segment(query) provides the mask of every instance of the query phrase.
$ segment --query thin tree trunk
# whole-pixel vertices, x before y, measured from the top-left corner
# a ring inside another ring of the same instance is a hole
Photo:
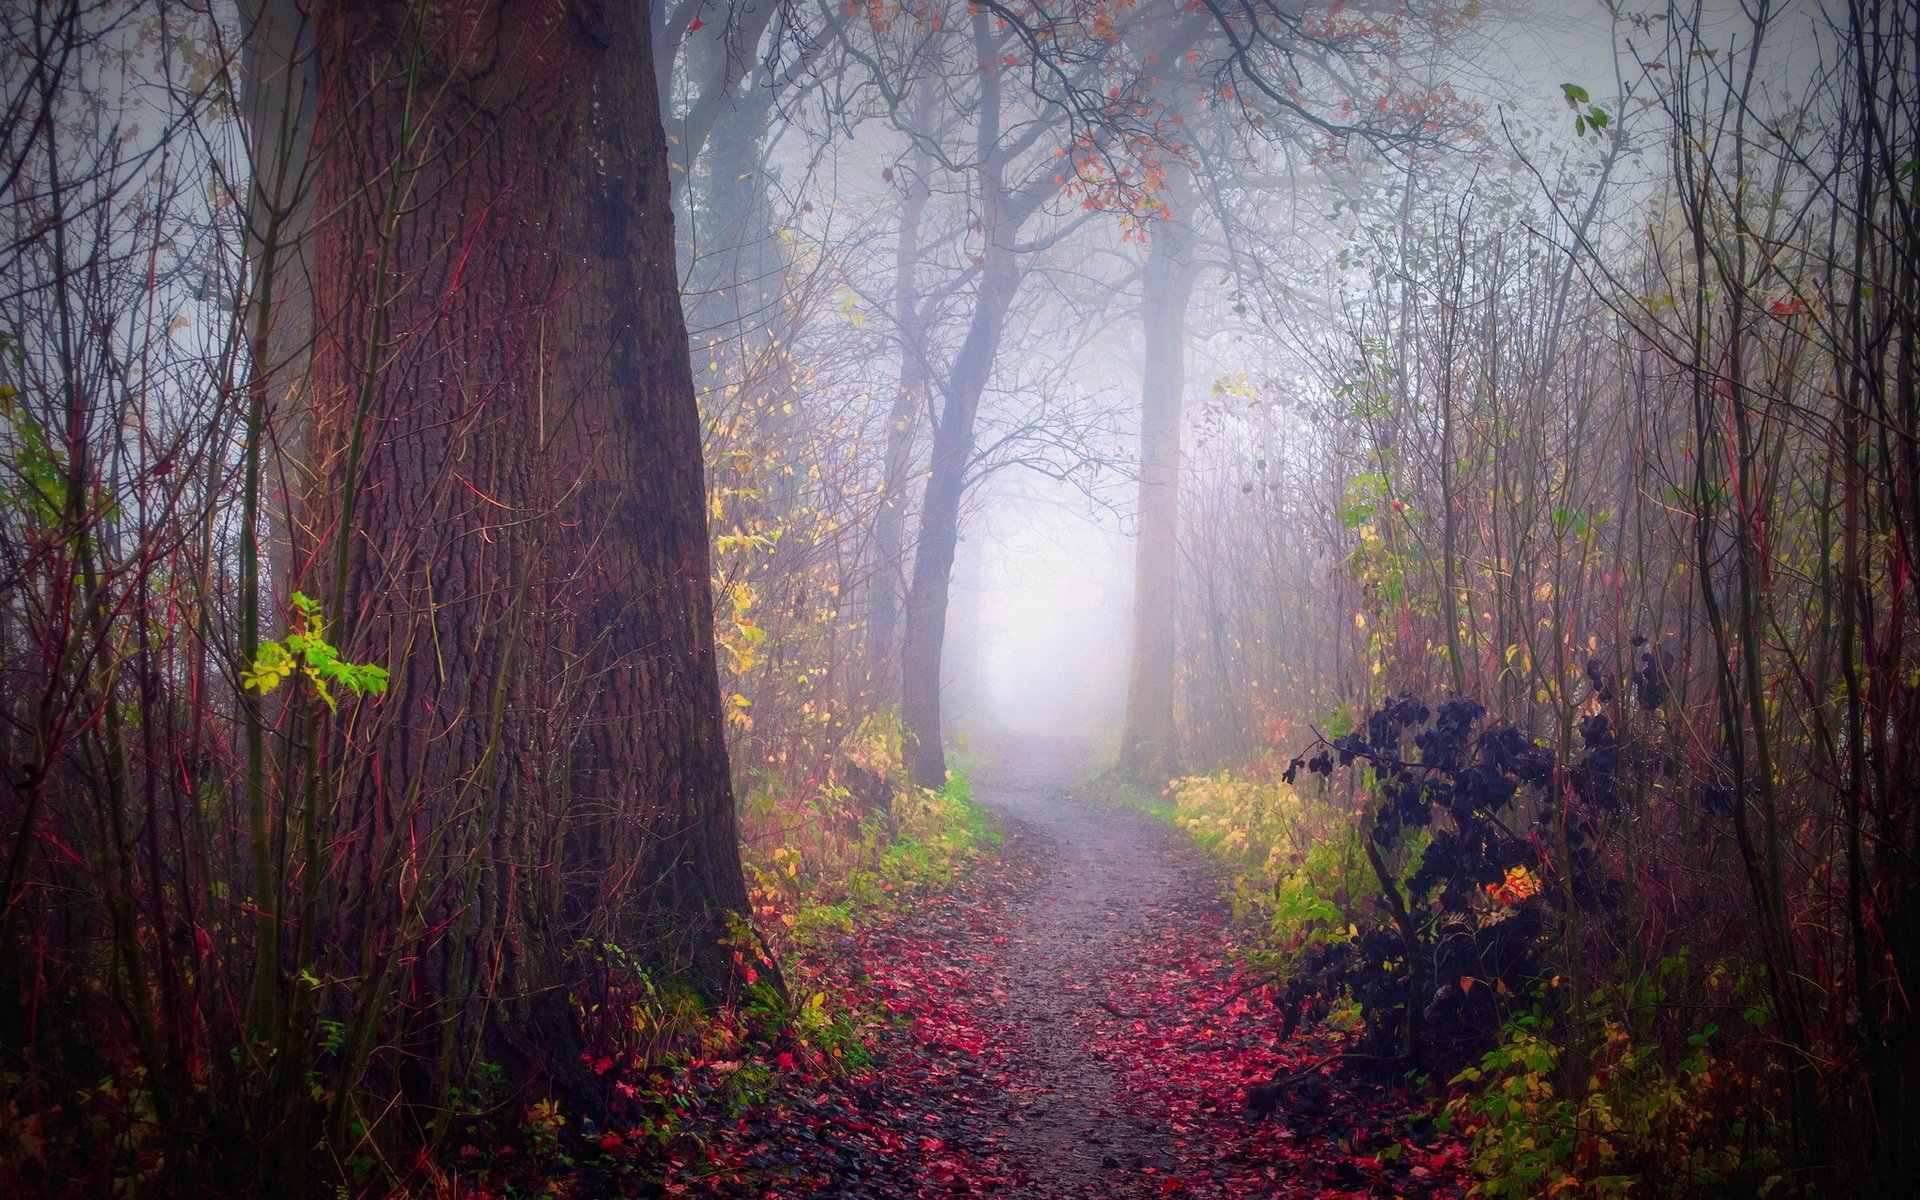
[[[262,446],[249,449],[261,457],[258,482],[265,494],[248,500],[264,501],[262,537],[268,566],[266,595],[285,595],[294,563],[286,464],[300,460],[302,409],[313,336],[312,236],[315,219],[311,151],[317,100],[313,55],[314,25],[302,0],[243,0],[243,105],[250,144],[250,180],[246,246],[251,278],[251,386],[260,405]],[[256,604],[265,598],[258,590],[242,604]]]
[[[914,156],[913,177],[906,182],[895,260],[894,314],[900,357],[899,384],[887,417],[882,487],[874,525],[874,555],[867,633],[868,690],[877,704],[893,698],[877,694],[888,665],[895,661],[900,633],[902,599],[906,588],[904,569],[905,530],[913,452],[929,390],[927,332],[921,316],[917,283],[921,223],[930,196],[925,178],[930,166],[929,157],[922,151]]]
[[[992,372],[1009,310],[1022,278],[1014,250],[1003,241],[1018,223],[1005,188],[998,72],[987,13],[981,8],[972,17],[981,91],[975,138],[977,203],[984,244],[980,257],[981,271],[968,330],[942,386],[945,400],[933,432],[928,480],[923,498],[914,572],[904,608],[901,662],[906,765],[913,781],[923,788],[943,787],[946,775],[941,717],[941,665],[953,562],[957,546],[959,514],[975,444],[975,425],[980,401]]]
[[[1131,665],[1126,712],[1118,764],[1120,771],[1142,782],[1161,783],[1176,769],[1178,750],[1174,715],[1178,557],[1178,517],[1186,311],[1197,275],[1189,258],[1191,234],[1178,215],[1154,227],[1142,279],[1141,322],[1145,349],[1141,409],[1141,443]]]
[[[910,776],[918,786],[936,788],[945,784],[946,770],[942,740],[940,676],[953,563],[957,547],[959,513],[974,447],[974,427],[980,399],[989,380],[1006,317],[1021,278],[1008,251],[990,246],[972,321],[954,364],[939,422],[933,433],[930,470],[923,500],[913,577],[904,608],[902,655],[902,717],[907,730],[906,757]]]

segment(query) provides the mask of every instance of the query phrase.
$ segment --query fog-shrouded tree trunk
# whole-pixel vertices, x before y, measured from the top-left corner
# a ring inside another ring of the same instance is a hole
[[[315,207],[312,148],[318,104],[313,23],[307,5],[298,0],[242,0],[242,106],[248,138],[249,182],[244,230],[248,291],[241,329],[248,351],[235,615],[240,659],[251,662],[280,621],[274,597],[287,595],[294,570],[299,467],[314,328],[313,267]],[[241,713],[251,862],[259,892],[274,897],[254,926],[259,945],[243,1027],[250,1042],[273,1046],[302,1018],[298,990],[287,987],[282,941],[289,916],[284,898],[285,860],[274,861],[268,737],[270,723],[287,721],[283,696],[271,703],[242,693]],[[280,1077],[259,1097],[260,1125],[272,1129],[292,1088],[292,1055],[286,1055]],[[263,1158],[292,1154],[271,1134]],[[295,955],[309,954],[310,937],[296,940]]]
[[[776,233],[767,142],[778,93],[773,80],[753,66],[759,61],[758,42],[776,2],[762,0],[743,24],[728,24],[721,37],[709,39],[702,34],[682,42],[686,72],[697,76],[701,94],[677,126],[685,147],[674,148],[687,170],[675,172],[686,227],[682,231],[687,319],[705,357],[724,358],[720,344],[742,339],[748,343],[729,351],[748,360],[767,351],[768,330],[783,338],[791,332],[784,313],[787,256]]]
[[[311,154],[317,101],[314,61],[314,23],[309,0],[240,0],[237,7],[241,23],[241,107],[247,138],[249,185],[245,244],[254,286],[251,301],[256,309],[271,306],[270,317],[286,311],[286,325],[275,327],[281,340],[273,359],[257,365],[270,370],[303,364],[311,333],[305,252],[312,229]],[[282,289],[267,297],[261,292],[278,279]],[[261,261],[270,251],[273,256],[271,270]]]
[[[895,248],[893,309],[900,360],[897,388],[886,418],[882,484],[874,521],[874,556],[867,613],[868,692],[878,704],[895,699],[891,666],[896,663],[906,582],[903,569],[913,453],[929,391],[926,351],[927,332],[918,287],[923,222],[930,195],[927,179],[932,157],[916,145],[904,182],[899,231]],[[926,128],[929,88],[917,86],[915,129]]]
[[[652,30],[667,45],[654,47],[656,69],[666,64],[680,76],[677,86],[661,88],[676,169],[668,174],[674,188],[686,319],[694,342],[695,381],[701,395],[717,408],[738,397],[758,406],[776,444],[789,425],[787,402],[796,399],[790,351],[798,331],[790,300],[790,260],[775,211],[776,170],[767,155],[778,100],[791,79],[770,66],[762,44],[785,7],[784,0],[753,0],[732,6],[727,21],[701,23],[698,5],[654,12]],[[688,92],[685,106],[675,107],[670,93]]]
[[[1118,762],[1119,771],[1143,782],[1161,784],[1177,767],[1178,749],[1175,716],[1176,614],[1178,610],[1178,520],[1186,310],[1198,275],[1191,257],[1193,234],[1188,224],[1193,190],[1183,170],[1176,170],[1172,188],[1175,210],[1170,218],[1152,226],[1142,281],[1140,316],[1144,347],[1131,662],[1125,719]]]
[[[676,276],[665,152],[644,11],[633,6],[505,0],[466,6],[393,0],[324,12],[317,21],[318,131],[315,327],[296,584],[320,601],[342,655],[390,670],[388,695],[331,724],[332,812],[310,799],[300,816],[312,854],[294,887],[331,892],[302,906],[292,959],[399,996],[393,1060],[377,1064],[416,1097],[434,1100],[479,1057],[592,1108],[600,1094],[580,1066],[577,1006],[592,996],[609,956],[580,948],[613,945],[681,970],[709,995],[730,989],[741,948],[726,943],[745,906],[715,664],[699,429]]]
[[[923,501],[912,579],[903,610],[902,663],[902,717],[907,733],[905,753],[910,776],[918,786],[934,788],[944,785],[946,774],[941,715],[941,666],[954,558],[958,543],[959,516],[975,442],[975,420],[1020,276],[1010,251],[989,244],[969,331],[954,359],[932,440],[930,465]],[[992,167],[981,168],[982,177],[994,176],[987,186],[998,186]]]
[[[300,391],[305,385],[313,333],[311,259],[314,216],[311,146],[317,100],[313,60],[313,25],[306,0],[242,0],[243,36],[242,103],[249,140],[250,171],[246,239],[251,284],[249,336],[252,347],[252,384],[264,402],[270,440],[286,462],[299,459]],[[281,472],[263,482],[270,492],[274,514],[272,562],[276,586],[284,586],[291,548],[284,529],[288,501]]]
[[[984,9],[972,16],[981,90],[975,137],[974,186],[984,244],[979,257],[980,272],[967,331],[944,380],[937,381],[943,400],[932,432],[930,457],[911,581],[903,609],[901,660],[901,712],[906,731],[905,758],[910,777],[920,787],[937,788],[945,783],[946,772],[941,715],[941,663],[960,513],[975,447],[975,428],[980,402],[991,377],[1009,312],[1022,279],[1016,251],[1006,243],[1029,202],[1014,202],[1005,189],[1006,152],[1000,145],[1001,95],[992,38]]]

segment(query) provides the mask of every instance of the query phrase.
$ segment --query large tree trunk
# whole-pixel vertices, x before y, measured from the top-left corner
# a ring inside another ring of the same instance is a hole
[[[708,993],[731,987],[736,952],[724,939],[745,907],[714,657],[700,441],[674,258],[664,150],[644,14],[633,6],[505,0],[471,6],[401,1],[344,5],[318,23],[322,145],[316,315],[302,582],[339,621],[333,638],[347,656],[388,667],[390,693],[357,713],[327,757],[341,802],[326,824],[332,853],[314,858],[335,894],[318,931],[340,976],[390,976],[402,1004],[393,1035],[405,1053],[388,1065],[418,1097],[437,1098],[477,1054],[593,1106],[573,1005],[604,969],[578,947],[610,943],[686,967]]]
[[[574,509],[590,533],[577,535],[567,565],[590,583],[592,605],[575,611],[604,614],[582,628],[578,651],[588,659],[605,734],[587,761],[606,764],[594,802],[632,830],[606,864],[618,874],[594,880],[597,902],[623,918],[611,931],[673,938],[676,957],[693,965],[696,981],[709,995],[733,984],[736,954],[725,938],[747,910],[725,743],[714,639],[707,511],[699,422],[677,281],[665,137],[651,98],[656,93],[642,7],[613,4],[608,17],[610,53],[596,81],[585,137],[573,156],[572,252],[584,266],[564,328],[579,343],[562,364],[562,378],[572,384],[573,436],[582,455],[610,446],[616,454],[596,461],[600,502],[581,492]]]
[[[1181,416],[1184,382],[1185,314],[1197,274],[1189,259],[1191,235],[1182,212],[1154,227],[1142,280],[1141,320],[1144,342],[1140,459],[1131,670],[1118,770],[1144,783],[1163,783],[1176,767],[1178,751],[1174,716]]]

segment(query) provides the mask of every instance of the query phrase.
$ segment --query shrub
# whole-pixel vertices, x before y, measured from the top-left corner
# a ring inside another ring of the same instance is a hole
[[[1453,1081],[1470,1087],[1448,1103],[1445,1118],[1471,1135],[1470,1162],[1481,1178],[1476,1194],[1493,1197],[1765,1194],[1780,1185],[1778,1149],[1768,1140],[1769,1123],[1753,1119],[1754,1079],[1734,1064],[1717,1056],[1721,1029],[1711,1021],[1685,1039],[1685,1053],[1674,1059],[1657,1042],[1637,1040],[1624,1020],[1609,1016],[1600,1021],[1600,1040],[1579,1078],[1565,1081],[1569,1058],[1550,1017],[1537,1010],[1515,1015],[1503,1028],[1497,1045]]]

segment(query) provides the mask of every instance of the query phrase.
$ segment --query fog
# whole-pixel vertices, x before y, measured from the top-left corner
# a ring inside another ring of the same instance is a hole
[[[955,732],[1020,732],[1087,740],[1110,752],[1125,709],[1133,616],[1138,382],[1142,366],[1139,328],[1123,306],[1087,349],[1069,360],[1069,370],[1116,415],[1109,468],[1093,486],[1015,467],[974,494],[956,562],[943,685]],[[1213,397],[1218,380],[1250,374],[1290,393],[1295,412],[1305,414],[1328,400],[1324,384],[1313,398],[1312,342],[1338,306],[1344,279],[1331,265],[1354,233],[1332,210],[1351,179],[1298,176],[1282,222],[1292,247],[1319,247],[1294,264],[1284,295],[1303,304],[1248,316],[1229,312],[1221,295],[1247,292],[1224,268],[1209,276],[1217,297],[1190,320],[1184,386],[1189,460],[1182,467],[1181,488],[1193,490],[1198,473],[1216,468],[1191,461],[1210,410],[1240,432],[1223,440],[1251,447],[1239,472],[1280,453],[1254,427],[1273,428],[1266,418],[1248,426],[1234,404]],[[1550,0],[1542,4],[1488,6],[1464,53],[1436,58],[1427,69],[1484,112],[1497,140],[1527,146],[1563,131],[1570,118],[1561,83],[1578,83],[1604,104],[1614,102],[1619,26],[1600,3]],[[901,149],[895,130],[864,130],[833,152],[829,209],[845,204],[849,178],[870,178]],[[1018,374],[1024,364],[1004,354],[1000,370]]]
[[[978,533],[963,544],[959,585],[979,605],[980,617],[971,637],[958,636],[952,650],[957,664],[973,660],[974,695],[957,696],[960,722],[1056,737],[1103,738],[1117,728],[1125,698],[1131,595],[1131,540],[1120,531],[1117,516],[1090,511],[1083,495],[1050,479],[1027,480],[983,514]]]
[[[1920,513],[1919,7],[1911,0],[687,0],[650,4],[505,0],[43,0],[0,6],[0,1047],[0,1192],[396,1194],[802,1191],[857,1163],[863,1195],[1272,1192],[1580,1190],[1691,1196],[1790,1186],[1864,1195],[1914,1170],[1920,609],[1910,601]],[[1241,928],[1226,936],[1212,881],[1169,856],[1180,836],[1123,801],[1155,791],[1233,883]]]

